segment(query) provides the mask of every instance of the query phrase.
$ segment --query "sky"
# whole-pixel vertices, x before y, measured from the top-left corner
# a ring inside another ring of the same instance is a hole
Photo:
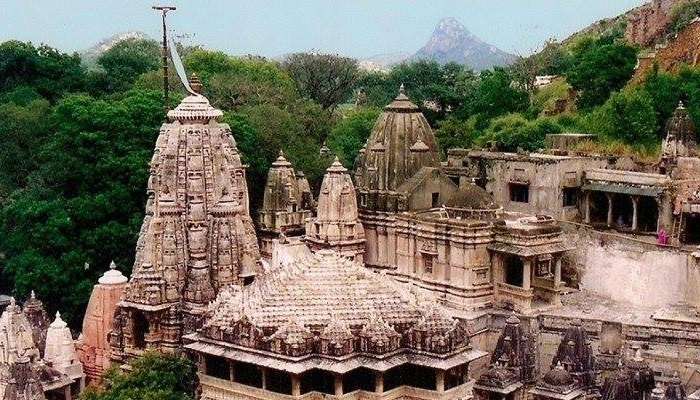
[[[120,0],[0,0],[0,41],[15,39],[47,44],[65,51],[81,51],[114,34],[130,31],[142,31],[155,38],[160,37],[160,16],[150,8],[155,4],[175,5],[178,9],[169,15],[169,23],[174,33],[190,35],[186,42],[224,51],[231,54],[253,54],[274,57],[297,51],[314,50],[361,58],[388,53],[413,53],[426,42],[440,19],[450,16],[458,19],[474,34],[505,51],[520,55],[530,54],[550,38],[562,39],[600,19],[617,15],[646,1],[642,0],[285,0]]]

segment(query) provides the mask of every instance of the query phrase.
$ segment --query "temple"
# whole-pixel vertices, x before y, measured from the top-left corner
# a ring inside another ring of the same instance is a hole
[[[10,302],[0,316],[0,400],[43,400],[48,399],[71,400],[81,392],[85,384],[85,375],[77,354],[76,345],[66,324],[57,313],[54,321],[49,325],[43,305],[33,294],[22,308],[11,297]]]
[[[312,216],[312,210],[314,206],[314,201],[309,184],[302,171],[295,171],[290,162],[284,157],[284,153],[280,150],[279,157],[273,162],[268,174],[264,193],[263,204],[259,212],[258,227],[260,238],[260,250],[263,257],[267,259],[271,258],[273,241],[282,235],[289,236],[303,236],[306,220]]]
[[[327,169],[323,179],[318,200],[318,208],[316,216],[307,220],[306,227],[305,241],[312,250],[331,249],[346,257],[359,261],[364,260],[365,244],[364,228],[359,221],[356,194],[354,186],[349,174],[336,157],[331,166]]]
[[[114,361],[124,362],[150,348],[173,351],[180,347],[182,335],[195,331],[201,326],[206,307],[225,286],[248,284],[261,269],[259,248],[249,209],[245,169],[228,125],[216,122],[223,112],[212,107],[203,95],[193,94],[184,99],[175,109],[168,112],[168,120],[161,128],[152,160],[145,217],[137,245],[137,252],[132,276],[118,305],[110,337],[111,357]]]

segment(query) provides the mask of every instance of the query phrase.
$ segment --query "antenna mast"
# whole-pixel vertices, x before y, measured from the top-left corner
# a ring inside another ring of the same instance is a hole
[[[176,10],[176,7],[172,6],[152,6],[152,9],[160,11],[162,14],[162,28],[163,32],[162,45],[162,53],[163,75],[164,104],[165,111],[167,114],[168,108],[169,93],[168,70],[168,63],[167,58],[168,50],[167,37],[166,16],[168,12]]]

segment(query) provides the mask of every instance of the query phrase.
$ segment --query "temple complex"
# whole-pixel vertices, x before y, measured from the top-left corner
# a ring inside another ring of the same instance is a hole
[[[81,392],[85,383],[85,376],[77,354],[75,343],[70,331],[58,312],[54,321],[48,326],[35,320],[31,320],[29,316],[47,316],[42,304],[33,294],[31,298],[26,302],[23,309],[12,299],[0,316],[0,400],[43,400],[47,399],[70,400]]]
[[[290,162],[284,157],[284,153],[280,151],[279,157],[273,162],[268,174],[264,193],[263,204],[259,212],[258,221],[258,230],[260,237],[260,250],[263,258],[270,259],[272,251],[272,241],[281,235],[290,236],[303,236],[306,220],[312,216],[312,210],[315,205],[309,184],[302,171],[295,171]]]
[[[679,106],[667,126],[661,159],[651,166],[623,157],[579,154],[568,145],[581,138],[557,137],[552,148],[529,154],[452,148],[445,163],[440,163],[435,137],[423,114],[402,89],[380,116],[356,162],[354,179],[336,158],[327,169],[315,205],[309,184],[280,153],[269,173],[256,236],[248,209],[245,171],[227,126],[216,121],[220,114],[200,94],[187,97],[169,116],[161,131],[151,166],[148,201],[133,274],[129,282],[113,268],[96,285],[85,320],[79,354],[89,378],[97,380],[110,361],[123,363],[149,349],[187,352],[197,361],[202,399],[440,399],[525,400],[624,399],[681,398],[700,389],[700,253],[696,247],[695,214],[700,215],[700,161],[695,152],[695,129],[684,106]],[[55,322],[56,338],[62,323]]]
[[[150,348],[172,351],[180,348],[182,335],[196,331],[202,324],[204,311],[220,290],[230,285],[248,284],[261,270],[259,247],[249,209],[245,169],[229,127],[216,121],[223,113],[212,107],[204,96],[195,93],[185,98],[175,109],[168,112],[168,120],[161,128],[152,160],[145,217],[138,241],[133,274],[118,305],[109,339],[112,360],[124,362]],[[192,87],[201,88],[201,84],[194,81]]]
[[[307,220],[305,240],[312,250],[331,249],[346,257],[363,262],[365,249],[365,240],[364,229],[359,220],[356,194],[354,186],[350,176],[336,157],[331,166],[326,170],[318,198],[318,207],[316,216]]]

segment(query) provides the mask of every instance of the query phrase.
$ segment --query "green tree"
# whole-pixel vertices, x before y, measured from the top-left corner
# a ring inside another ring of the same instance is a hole
[[[582,40],[575,48],[571,68],[567,71],[566,76],[568,83],[579,92],[578,104],[583,109],[590,109],[595,106],[602,104],[609,98],[611,93],[621,89],[629,80],[633,74],[636,63],[637,49],[619,41],[613,42],[607,37],[605,38]]]
[[[541,117],[531,121],[527,120],[522,114],[509,114],[494,119],[490,124],[484,135],[478,138],[477,143],[483,146],[494,145],[498,150],[514,152],[519,149],[527,151],[535,151],[544,147],[545,138],[547,134],[553,134],[560,133],[562,129],[555,119],[548,117]]]
[[[37,151],[49,135],[48,127],[49,123],[47,116],[51,110],[48,101],[41,99],[35,99],[24,105],[18,105],[14,103],[8,103],[0,104],[0,113],[3,117],[3,122],[0,126],[0,140],[3,144],[0,150],[0,168],[3,172],[0,176],[0,199],[5,199],[13,192],[27,185],[29,176],[38,169]]]
[[[195,398],[196,377],[195,368],[192,362],[185,357],[149,352],[132,362],[128,371],[124,371],[116,367],[109,370],[105,377],[105,388],[89,388],[81,395],[80,400],[191,400]]]
[[[378,108],[370,107],[362,107],[346,113],[330,132],[327,143],[329,147],[340,159],[345,166],[349,168],[353,167],[359,151],[366,142],[381,112]]]
[[[512,85],[512,76],[504,69],[497,68],[491,71],[483,71],[473,89],[468,93],[463,112],[467,116],[481,115],[481,119],[485,118],[489,119],[503,114],[522,112],[528,107],[529,103],[527,92]]]
[[[673,37],[685,29],[693,19],[700,17],[700,1],[696,0],[679,1],[672,9],[671,14],[671,21],[667,30],[670,38]]]
[[[6,234],[0,237],[0,248],[6,257],[2,260],[3,278],[12,282],[17,296],[23,298],[34,288],[41,298],[53,300],[47,303],[51,312],[58,310],[65,314],[71,326],[78,327],[93,284],[112,259],[128,272],[133,260],[135,243],[143,217],[148,166],[162,117],[161,94],[156,92],[132,92],[113,100],[98,100],[85,95],[71,95],[59,102],[50,115],[50,134],[37,149],[37,169],[29,175],[27,187],[12,194],[5,203],[0,215],[0,225]],[[83,268],[87,262],[90,269]]]
[[[366,73],[357,84],[366,93],[368,104],[378,107],[383,107],[393,100],[398,93],[399,86],[403,84],[408,95],[415,104],[419,106],[430,123],[434,125],[450,113],[462,107],[466,96],[473,88],[477,79],[476,75],[470,70],[461,65],[450,63],[443,66],[434,61],[422,60],[411,62],[406,62],[393,67],[389,74],[379,73]]]
[[[81,65],[80,57],[76,54],[68,55],[46,45],[36,47],[29,43],[12,40],[0,44],[0,94],[10,91],[22,86],[30,87],[42,96],[53,102],[65,93],[83,90],[85,83],[85,71]]]
[[[317,102],[323,109],[333,110],[344,101],[348,100],[359,78],[358,62],[354,59],[331,54],[313,53],[295,53],[287,56],[282,64],[283,69],[292,77],[300,94]]]
[[[231,57],[223,53],[198,49],[191,52],[184,61],[190,71],[194,72],[203,80],[205,93],[214,105],[224,110],[236,110],[246,106],[252,106],[264,104],[271,104],[282,106],[298,100],[298,96],[295,90],[293,80],[280,68],[279,64],[256,57]]]
[[[104,70],[106,89],[110,92],[115,92],[127,90],[131,88],[133,84],[140,75],[149,71],[158,70],[161,66],[161,48],[157,41],[142,39],[128,39],[119,42],[99,56],[97,62]]]
[[[480,132],[476,128],[476,117],[465,120],[451,117],[439,122],[439,127],[435,130],[435,135],[438,142],[439,148],[443,155],[446,156],[448,150],[454,148],[467,148],[471,147]]]
[[[606,103],[585,118],[585,126],[588,131],[601,133],[610,139],[620,140],[629,144],[641,145],[655,143],[658,139],[659,126],[656,116],[651,96],[643,89],[629,89],[620,92],[614,93]]]

